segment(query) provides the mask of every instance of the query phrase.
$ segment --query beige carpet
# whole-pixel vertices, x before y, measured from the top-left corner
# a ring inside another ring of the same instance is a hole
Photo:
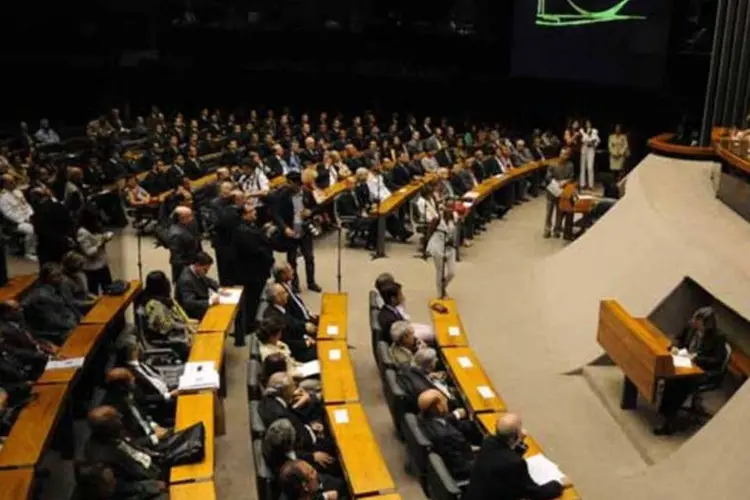
[[[712,197],[711,165],[648,157],[630,178],[626,197],[584,237],[567,247],[561,240],[541,238],[545,201],[541,198],[512,209],[505,221],[496,221],[465,254],[449,292],[457,300],[472,345],[497,388],[512,410],[522,413],[527,428],[588,499],[681,497],[686,499],[747,498],[742,468],[750,448],[745,422],[750,406],[745,387],[705,429],[670,457],[650,468],[582,376],[565,374],[580,368],[602,354],[595,340],[597,305],[601,297],[616,297],[635,315],[645,316],[687,274],[745,317],[750,317],[750,305],[744,300],[750,291],[750,226]],[[428,321],[426,302],[436,293],[432,264],[413,258],[414,245],[388,244],[388,259],[372,261],[362,249],[343,251],[343,290],[350,294],[350,338],[361,398],[400,493],[407,500],[424,498],[416,482],[404,472],[404,446],[395,439],[369,347],[367,293],[379,272],[390,271],[405,285],[409,311],[416,321]],[[217,482],[220,498],[255,498],[244,385],[246,351],[228,346],[228,434],[217,442]],[[330,234],[316,243],[318,281],[325,290],[336,290],[336,237]],[[116,275],[137,277],[136,241],[128,232],[112,245],[111,252]],[[168,269],[166,250],[153,248],[150,240],[143,240],[144,273],[153,268]],[[313,310],[319,308],[319,296],[305,292],[303,296]],[[11,265],[14,275],[29,270],[27,264]]]

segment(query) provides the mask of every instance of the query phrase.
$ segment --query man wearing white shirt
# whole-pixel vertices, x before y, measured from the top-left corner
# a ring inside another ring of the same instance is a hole
[[[372,168],[373,169],[367,180],[367,185],[372,199],[377,203],[382,202],[386,199],[391,196],[391,192],[386,186],[382,175],[380,172],[379,165]],[[362,169],[358,169],[357,173],[359,178]]]
[[[35,134],[35,139],[42,145],[52,144],[56,144],[60,142],[60,137],[54,130],[50,128],[48,120],[44,117],[40,122],[40,126],[39,130]]]
[[[242,165],[242,169],[243,173],[240,177],[239,184],[243,192],[249,197],[257,201],[256,206],[261,204],[258,198],[267,195],[270,189],[270,184],[268,179],[260,166],[254,163],[252,159],[244,159]]]
[[[584,128],[580,129],[581,137],[581,156],[580,179],[579,188],[584,189],[588,188],[593,189],[595,185],[594,172],[594,164],[596,149],[600,142],[600,140],[597,129],[593,128],[590,120],[586,120]]]
[[[439,164],[432,150],[427,150],[425,154],[421,161],[423,169],[427,173],[434,173],[439,169]]]
[[[0,212],[5,219],[16,225],[15,230],[24,235],[24,249],[26,257],[32,260],[36,260],[36,237],[31,220],[34,210],[25,198],[20,189],[17,189],[15,179],[10,174],[6,174],[1,177],[2,183],[2,189],[0,192]]]

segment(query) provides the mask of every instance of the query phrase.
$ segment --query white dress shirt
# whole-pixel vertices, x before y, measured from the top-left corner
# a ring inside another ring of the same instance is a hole
[[[0,213],[7,219],[17,224],[29,222],[34,212],[32,207],[26,200],[22,192],[18,188],[12,191],[4,190],[0,193]]]
[[[381,202],[391,196],[391,192],[385,185],[382,175],[373,175],[368,178],[367,183],[368,188],[370,192],[371,198],[376,202]]]

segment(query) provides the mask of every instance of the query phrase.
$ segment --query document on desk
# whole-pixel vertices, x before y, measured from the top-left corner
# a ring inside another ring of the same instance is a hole
[[[222,288],[219,292],[219,304],[226,305],[234,305],[238,304],[241,298],[242,294],[242,288]]]
[[[448,329],[448,335],[451,336],[460,336],[461,331],[459,327],[457,326],[450,326]]]
[[[78,358],[73,358],[58,360],[49,360],[45,366],[45,370],[56,370],[72,368],[78,368],[82,367],[85,360],[85,357],[76,357]]]
[[[465,356],[461,356],[456,359],[461,367],[466,369],[467,368],[471,368],[473,365],[469,357]]]
[[[345,424],[349,423],[349,419],[348,410],[346,409],[338,409],[334,411],[334,419],[335,423],[340,424]]]
[[[320,364],[319,360],[313,360],[302,364],[297,370],[301,374],[303,378],[306,378],[316,376],[320,374]]]
[[[525,459],[528,466],[529,474],[534,481],[536,483],[541,486],[551,481],[563,482],[564,475],[559,468],[557,464],[548,459],[545,455],[540,453],[541,454],[534,455]]]
[[[326,329],[326,334],[329,336],[334,336],[338,335],[339,331],[338,326],[336,325],[328,325]]]
[[[490,387],[486,386],[478,386],[477,389],[480,395],[485,399],[491,399],[495,397],[494,393]]]
[[[678,354],[676,355],[672,355],[673,365],[676,368],[692,368],[692,362],[689,356]]]
[[[219,373],[215,370],[204,370],[187,372],[187,368],[186,371],[179,379],[178,389],[181,391],[194,391],[208,389],[218,389],[220,385]]]
[[[329,359],[333,361],[336,361],[341,359],[341,350],[339,349],[331,349],[329,352]]]

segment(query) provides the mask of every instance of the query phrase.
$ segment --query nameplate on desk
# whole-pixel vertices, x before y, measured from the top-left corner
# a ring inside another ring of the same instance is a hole
[[[490,387],[486,386],[478,386],[477,389],[480,395],[485,399],[491,399],[495,397],[494,393]]]
[[[448,335],[454,337],[460,336],[461,332],[460,328],[456,326],[450,326],[448,329]]]
[[[49,360],[45,366],[45,370],[56,370],[74,368],[78,368],[82,367],[85,360],[85,357],[76,357],[78,358],[73,358],[58,360]]]
[[[496,179],[500,179],[504,178],[507,174],[498,174],[494,176]]]
[[[330,336],[337,336],[339,333],[339,329],[337,325],[328,325],[326,329],[326,334]]]
[[[472,200],[476,199],[479,195],[480,194],[473,191],[471,191],[464,194],[464,198],[471,200]]]
[[[223,288],[219,290],[219,296],[218,303],[222,305],[234,305],[238,304],[241,298],[243,290],[242,288]]]
[[[334,411],[334,419],[335,423],[340,424],[345,424],[349,423],[349,419],[348,410],[346,409],[338,409]]]
[[[471,368],[473,365],[470,359],[471,358],[469,358],[465,356],[462,356],[457,358],[458,364],[463,368]]]
[[[340,360],[341,358],[341,350],[339,349],[331,349],[329,352],[329,359],[332,360]]]
[[[400,194],[403,194],[407,192],[407,188],[402,188],[398,190],[399,195]]]

